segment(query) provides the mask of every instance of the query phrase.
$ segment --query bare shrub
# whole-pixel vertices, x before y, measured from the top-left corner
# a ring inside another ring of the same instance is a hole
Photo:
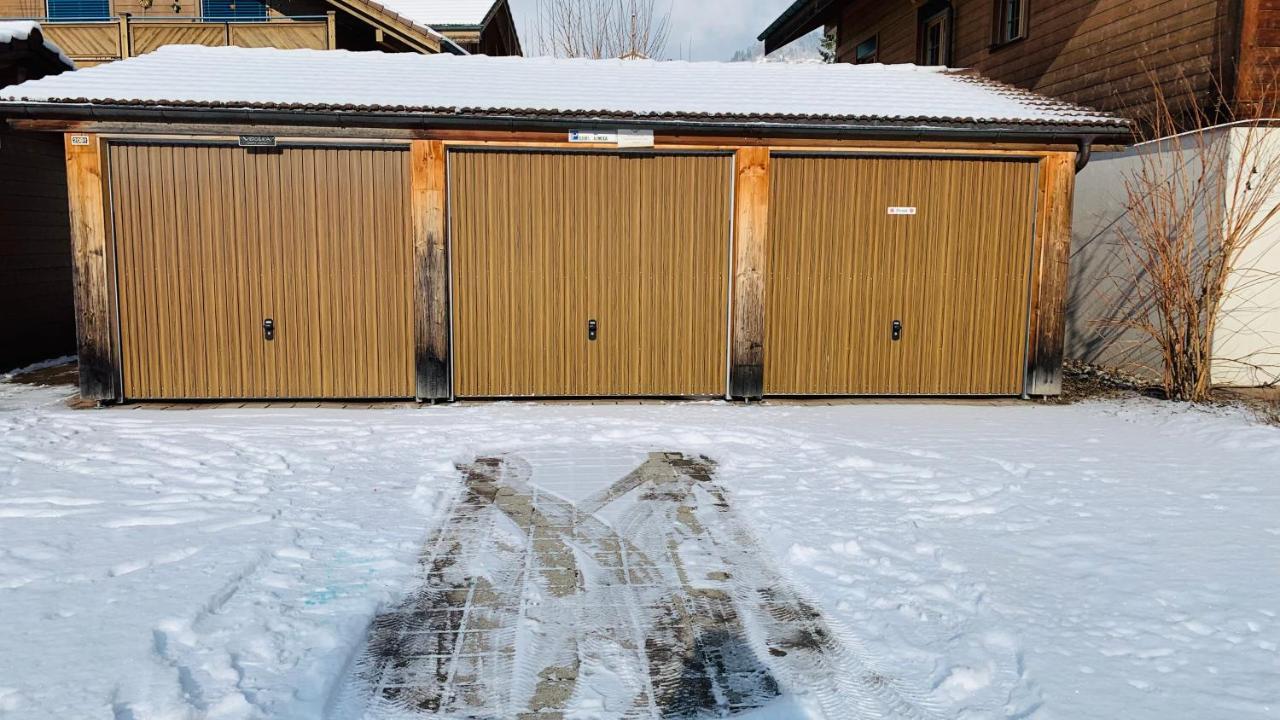
[[[658,7],[659,0],[539,0],[536,31],[541,52],[559,57],[612,58],[651,58],[660,56],[665,49],[670,31],[670,6],[664,11]]]
[[[1138,331],[1158,348],[1162,367],[1156,369],[1167,397],[1198,402],[1208,400],[1213,385],[1214,337],[1227,299],[1244,289],[1236,280],[1242,256],[1280,212],[1275,193],[1280,189],[1280,147],[1268,142],[1269,134],[1256,109],[1248,116],[1233,116],[1226,103],[1171,102],[1165,84],[1152,77],[1154,100],[1139,125],[1152,137],[1153,151],[1140,153],[1140,165],[1125,178],[1128,221],[1118,227],[1120,254],[1129,263],[1124,280],[1132,285],[1127,306],[1111,322]],[[1220,131],[1225,124],[1234,128],[1230,133]]]

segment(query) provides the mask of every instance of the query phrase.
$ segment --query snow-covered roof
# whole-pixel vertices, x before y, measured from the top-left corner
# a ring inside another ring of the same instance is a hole
[[[24,41],[29,39],[33,33],[37,34],[41,39],[44,47],[52,54],[57,56],[59,60],[69,68],[75,68],[74,62],[54,43],[46,38],[37,21],[23,20],[12,21],[0,21],[0,44],[7,44],[17,41]]]
[[[1124,127],[1126,120],[988,81],[970,74],[911,65],[854,65],[675,62],[434,55],[398,53],[167,46],[143,56],[26,83],[0,91],[0,101],[38,103],[413,113],[460,117],[503,116],[735,122],[752,124],[864,122],[919,126],[955,124]]]
[[[499,0],[377,0],[377,2],[389,10],[418,24],[433,27],[470,26],[481,26]]]

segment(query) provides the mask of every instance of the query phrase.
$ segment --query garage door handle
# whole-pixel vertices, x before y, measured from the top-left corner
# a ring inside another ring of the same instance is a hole
[[[891,332],[893,341],[899,341],[901,338],[903,325],[901,321],[895,319],[892,323]]]
[[[590,319],[588,322],[588,341],[596,341],[598,334],[598,322],[594,319]]]
[[[263,321],[263,328],[264,340],[271,341],[274,339],[275,331],[274,319],[268,318]]]

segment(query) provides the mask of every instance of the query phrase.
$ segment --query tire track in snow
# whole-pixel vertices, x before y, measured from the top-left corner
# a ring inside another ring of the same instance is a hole
[[[462,467],[464,491],[422,555],[417,586],[398,606],[373,620],[365,653],[356,664],[342,708],[363,718],[399,717],[417,712],[463,717],[557,718],[591,711],[592,717],[645,718],[727,717],[766,706],[784,695],[793,695],[829,718],[897,718],[921,720],[935,716],[922,695],[911,693],[883,672],[849,633],[833,624],[771,565],[714,480],[715,463],[674,453],[655,453],[636,470],[576,506],[530,483],[531,467],[518,457],[484,458]],[[627,506],[618,521],[609,525],[596,513],[615,504]]]

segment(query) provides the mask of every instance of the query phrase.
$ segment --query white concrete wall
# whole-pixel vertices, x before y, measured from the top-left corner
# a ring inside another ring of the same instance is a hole
[[[1265,385],[1280,381],[1280,217],[1272,219],[1260,236],[1246,248],[1236,265],[1215,336],[1213,376],[1216,383],[1241,386]],[[1252,130],[1265,135],[1254,139],[1273,158],[1280,154],[1280,129],[1269,128],[1264,130]],[[1248,144],[1249,128],[1232,128],[1229,136],[1237,154]],[[1280,188],[1274,188],[1266,203],[1267,208],[1280,204]]]
[[[1136,146],[1119,153],[1098,153],[1077,177],[1073,223],[1073,241],[1067,319],[1066,357],[1125,370],[1158,381],[1161,365],[1159,350],[1144,333],[1123,327],[1121,321],[1143,311],[1132,298],[1134,279],[1142,273],[1120,239],[1123,232],[1131,227],[1127,207],[1126,178],[1131,178],[1158,152],[1175,158],[1178,151],[1188,160],[1201,141],[1184,137]],[[1280,380],[1280,217],[1248,250],[1232,278],[1233,296],[1225,306],[1215,338],[1214,381],[1222,385],[1260,385]],[[1232,152],[1235,161],[1245,128],[1220,128],[1207,139],[1214,152]],[[1267,143],[1280,154],[1280,129],[1268,129]],[[1228,193],[1227,186],[1217,192]]]

